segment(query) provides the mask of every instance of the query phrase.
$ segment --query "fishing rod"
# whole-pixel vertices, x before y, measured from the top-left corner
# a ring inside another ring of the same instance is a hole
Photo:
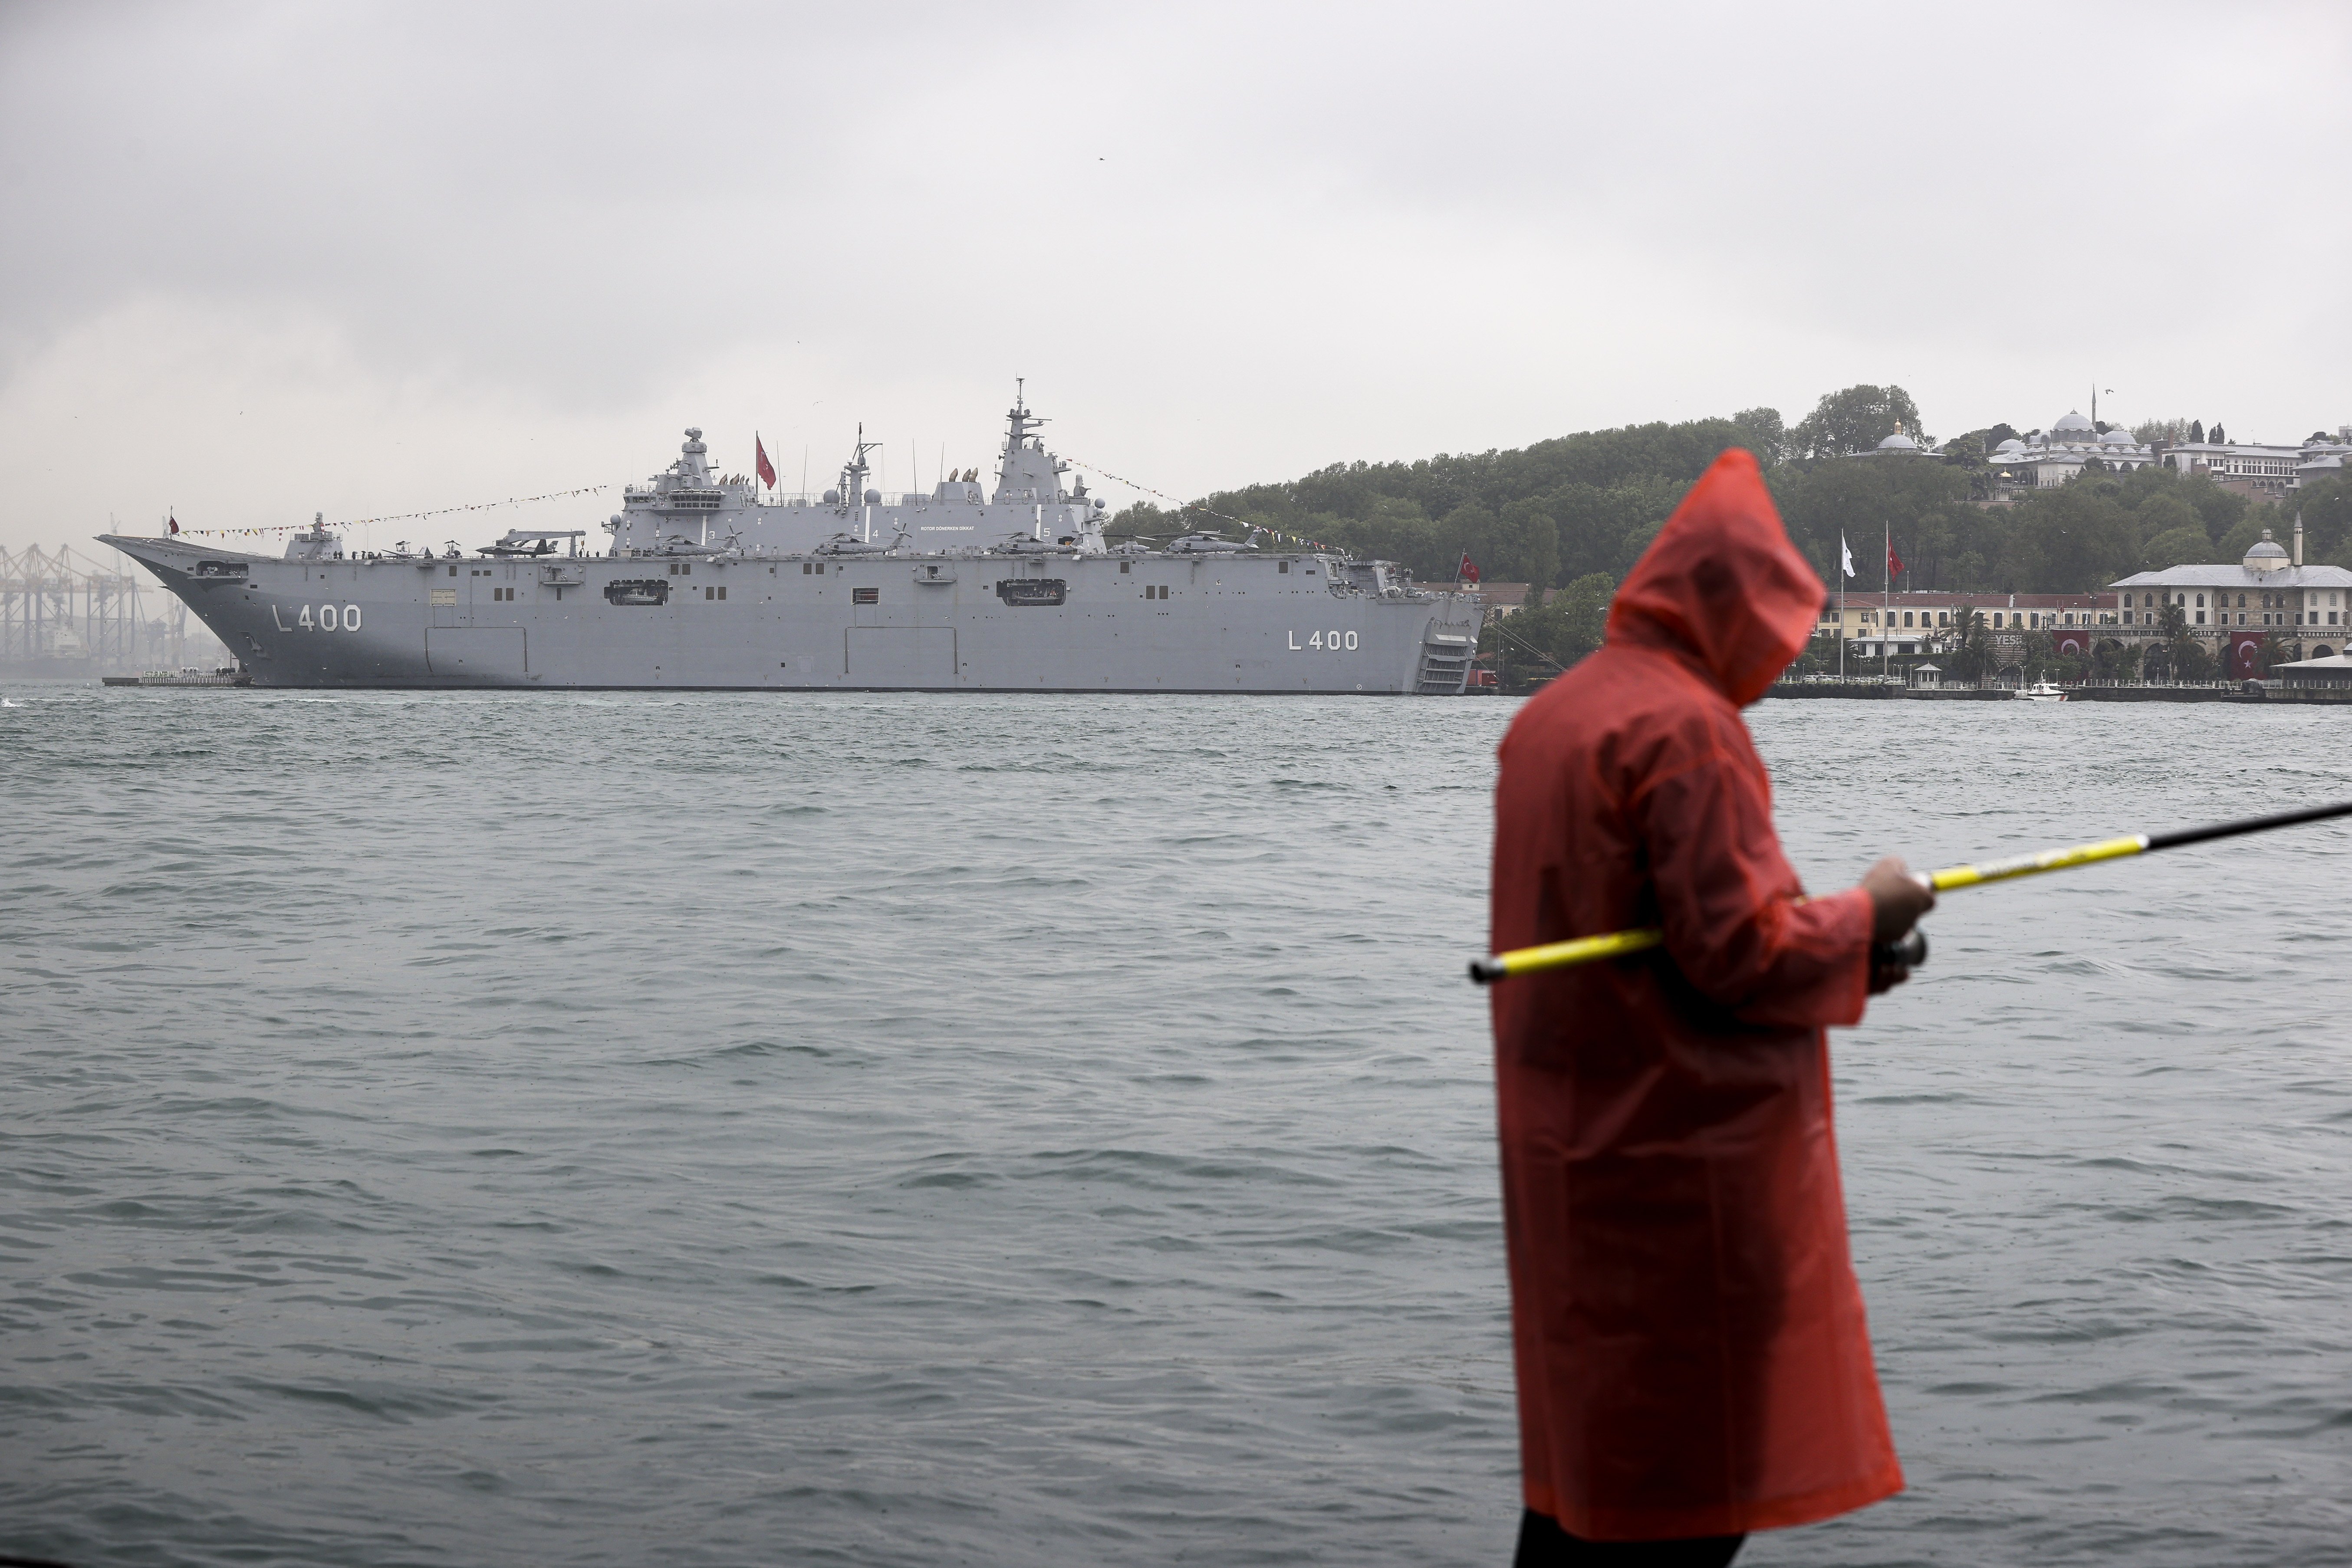
[[[2352,816],[2352,801],[2157,834],[2135,834],[1979,864],[1961,865],[1912,876],[1923,885],[1940,893],[2223,838]],[[1470,979],[1482,985],[1508,978],[1622,956],[1659,946],[1664,941],[1662,930],[1645,927],[1518,949],[1469,962]],[[1925,936],[1916,931],[1903,942],[1874,947],[1874,959],[1880,963],[1916,967],[1926,960]]]

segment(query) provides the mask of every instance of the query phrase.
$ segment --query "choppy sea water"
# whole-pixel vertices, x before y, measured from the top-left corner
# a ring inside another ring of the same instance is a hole
[[[8,837],[0,865],[0,1550],[88,1563],[1503,1563],[1518,1509],[1484,1007],[1460,970],[1481,939],[1492,750],[1512,706],[1486,700],[285,694],[10,687],[0,719]],[[2352,1561],[2352,988],[2341,953],[2352,830],[2320,827],[1946,899],[1928,970],[1835,1041],[1847,1197],[1909,1491],[1840,1522],[1758,1538],[1743,1563],[2269,1564]],[[1931,865],[2352,793],[2352,721],[2327,712],[2192,707],[1768,702],[1753,711],[1792,856],[1814,886],[1847,883],[1882,849]]]

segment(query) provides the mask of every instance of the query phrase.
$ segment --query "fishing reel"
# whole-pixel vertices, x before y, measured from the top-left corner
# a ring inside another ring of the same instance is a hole
[[[1924,931],[1915,928],[1903,938],[1894,942],[1874,944],[1871,951],[1873,968],[1895,968],[1915,969],[1923,966],[1928,954],[1928,942]]]

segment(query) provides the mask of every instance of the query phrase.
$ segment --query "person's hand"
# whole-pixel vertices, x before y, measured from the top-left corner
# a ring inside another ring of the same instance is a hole
[[[1936,894],[1924,880],[1913,875],[1900,858],[1888,856],[1871,866],[1858,885],[1870,896],[1874,908],[1873,942],[1890,943],[1905,936],[1936,903]]]
[[[1888,857],[1873,865],[1859,884],[1871,898],[1874,910],[1873,949],[1897,941],[1909,932],[1919,918],[1935,906],[1934,889],[1910,873],[1900,858]],[[1880,994],[1908,980],[1908,966],[1883,964],[1873,959],[1868,986],[1871,994]]]

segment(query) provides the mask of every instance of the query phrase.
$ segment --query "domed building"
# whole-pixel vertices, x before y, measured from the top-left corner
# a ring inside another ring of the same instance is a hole
[[[1987,458],[2002,492],[2037,489],[2054,489],[2080,474],[2090,461],[2097,460],[2112,470],[2129,472],[2158,459],[2154,449],[2135,440],[2128,432],[2117,428],[2100,433],[2093,420],[2071,409],[2044,430],[2000,442]]]
[[[1898,424],[1895,431],[1877,444],[1872,450],[1857,455],[1873,458],[1892,457],[1935,457],[1934,450],[1907,435]]]
[[[2327,658],[2344,648],[2352,633],[2352,570],[2302,564],[2303,539],[2298,526],[2292,553],[2266,531],[2236,564],[2185,565],[2128,576],[2108,585],[2118,593],[2119,640],[2142,644],[2162,636],[2166,606],[2179,606],[2185,631],[2212,645],[2233,679],[2257,674],[2267,660]]]

